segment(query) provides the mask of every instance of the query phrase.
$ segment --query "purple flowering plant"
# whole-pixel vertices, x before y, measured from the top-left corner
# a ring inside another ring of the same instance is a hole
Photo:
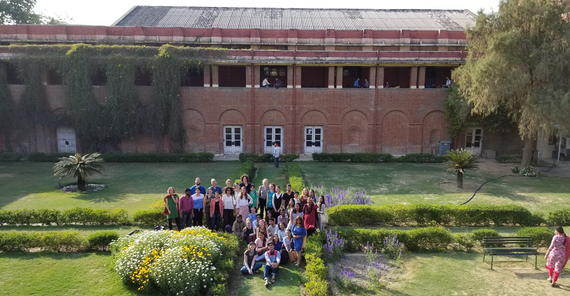
[[[324,246],[325,252],[325,259],[329,262],[333,262],[338,260],[342,258],[344,254],[345,243],[344,239],[339,237],[337,232],[332,233],[332,229],[325,233],[327,234],[326,242]]]
[[[325,203],[327,208],[329,208],[340,205],[371,205],[372,203],[370,196],[366,194],[364,190],[361,191],[351,187],[342,189],[338,186],[334,188],[329,189],[320,185],[312,188],[315,192],[316,196],[320,197],[321,195],[325,197]]]

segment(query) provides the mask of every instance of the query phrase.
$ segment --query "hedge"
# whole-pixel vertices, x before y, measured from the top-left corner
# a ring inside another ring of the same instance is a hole
[[[249,177],[249,180],[253,180],[255,176],[256,171],[255,164],[253,160],[250,159],[245,162],[243,162],[241,167],[239,171],[238,172],[235,182],[240,183],[241,181],[241,176],[245,174]]]
[[[20,154],[7,152],[3,152],[1,153],[0,154],[0,162],[13,162],[20,161],[22,160],[24,156]]]
[[[301,192],[305,187],[300,171],[299,166],[297,162],[288,162],[287,164],[286,162],[286,167],[288,182],[291,186],[293,191],[297,191]]]
[[[395,159],[396,162],[403,163],[442,163],[445,161],[445,157],[426,153],[419,153],[415,154],[407,154],[399,157]]]
[[[522,161],[522,155],[503,155],[495,157],[495,160],[500,163],[521,163]]]
[[[312,156],[313,160],[323,162],[346,162],[365,163],[369,163],[390,162],[394,161],[394,157],[390,154],[374,153],[313,153]]]
[[[273,162],[274,160],[273,155],[269,153],[260,154],[252,153],[240,153],[239,156],[239,161],[244,162],[245,162],[250,159],[251,159],[255,162]],[[299,156],[298,154],[281,154],[280,157],[280,162],[291,162],[300,157]]]
[[[306,266],[305,273],[305,277],[307,281],[305,284],[305,290],[308,295],[313,296],[324,296],[328,295],[328,282],[325,280],[327,272],[327,267],[325,266],[323,258],[324,254],[324,245],[326,242],[326,238],[323,233],[318,233],[320,234],[307,237],[305,251]]]
[[[554,235],[554,230],[544,227],[525,227],[527,228],[522,228],[517,231],[517,236],[524,236],[531,237],[532,241],[532,246],[536,248],[543,247],[549,247],[551,242]]]
[[[548,214],[546,218],[548,225],[570,225],[570,209],[562,209],[560,210],[556,210],[549,213]]]
[[[539,225],[545,221],[538,216],[534,215],[524,207],[515,205],[504,205],[500,206],[492,205],[469,205],[465,206],[451,205],[441,205],[413,204],[411,205],[387,205],[375,207],[364,205],[346,205],[333,207],[327,210],[330,225],[344,226],[348,225],[357,226],[365,226],[383,223],[394,225],[410,224],[423,225],[444,225],[465,226],[512,225],[530,226]]]
[[[107,231],[97,232],[91,235],[86,239],[81,237],[78,232],[54,232],[41,233],[37,232],[0,232],[0,251],[5,252],[27,252],[33,250],[57,252],[75,252],[85,250],[108,250],[108,245],[112,240],[116,239],[120,236],[115,231]]]
[[[97,224],[102,225],[106,224],[125,225],[132,223],[128,213],[125,209],[103,209],[81,208],[76,207],[62,212],[58,210],[48,209],[33,209],[11,210],[0,210],[0,225],[29,225],[34,224],[49,225],[54,224],[58,225],[67,224],[77,224],[90,225]]]
[[[142,210],[138,211],[133,214],[133,219],[135,223],[140,223],[144,225],[159,225],[163,224],[166,220],[166,218],[164,214],[163,215],[164,210],[163,209],[160,209],[156,210]]]

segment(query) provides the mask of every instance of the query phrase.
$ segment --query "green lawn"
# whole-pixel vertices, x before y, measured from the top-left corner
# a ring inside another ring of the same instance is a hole
[[[9,254],[0,254],[0,286],[2,295],[92,295],[96,296],[105,295],[137,295],[137,290],[125,286],[113,270],[112,256],[108,253],[65,254],[43,253],[11,253]]]
[[[295,266],[292,262],[279,267],[279,270],[276,276],[276,282],[266,287],[264,284],[263,271],[264,267],[261,268],[258,274],[243,276],[243,283],[238,293],[239,296],[260,295],[299,295],[300,291],[301,279],[300,268]]]
[[[221,187],[227,178],[235,179],[242,163],[236,162],[192,163],[105,163],[103,174],[88,178],[88,182],[102,183],[107,186],[103,191],[82,194],[76,193],[65,193],[57,189],[60,183],[64,184],[72,183],[74,179],[68,178],[60,180],[53,176],[52,163],[23,163],[0,163],[0,209],[47,208],[63,210],[75,207],[108,208],[123,208],[132,213],[138,210],[147,209],[155,203],[161,200],[169,186],[174,186],[178,193],[183,192],[185,188],[193,186],[195,177],[200,177],[203,185],[207,188],[210,184],[211,178],[216,178]]]
[[[478,186],[488,180],[510,173],[507,168],[503,174],[485,172],[479,169],[469,170],[464,178],[464,190],[457,190],[455,186],[455,175],[448,173],[443,164],[411,164],[397,163],[375,164],[325,163],[315,162],[300,162],[300,168],[307,185],[322,185],[328,188],[340,187],[345,188],[351,187],[365,191],[369,194],[376,205],[406,203],[459,204],[469,199]],[[469,204],[515,204],[523,206],[532,211],[537,211],[545,213],[558,209],[570,202],[570,182],[568,178],[540,176],[536,178],[516,177],[506,177],[486,184]]]

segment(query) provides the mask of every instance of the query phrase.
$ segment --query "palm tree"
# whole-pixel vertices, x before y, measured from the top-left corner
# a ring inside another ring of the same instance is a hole
[[[463,188],[463,176],[466,169],[476,168],[477,158],[473,156],[471,151],[462,148],[456,150],[452,149],[445,154],[449,170],[457,174],[457,188]]]
[[[104,160],[99,156],[102,154],[98,153],[87,154],[83,155],[76,153],[67,157],[61,157],[59,162],[55,163],[53,168],[54,172],[54,176],[57,176],[61,178],[72,175],[77,178],[77,182],[78,190],[85,191],[86,185],[86,177],[94,174],[95,173],[100,173],[101,167],[100,163]]]

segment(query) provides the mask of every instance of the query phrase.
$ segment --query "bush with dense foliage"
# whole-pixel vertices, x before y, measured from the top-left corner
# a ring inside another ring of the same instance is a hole
[[[288,181],[289,184],[291,184],[292,190],[301,192],[305,187],[300,171],[299,166],[297,162],[290,162],[286,163],[286,169]]]
[[[201,152],[197,153],[116,153],[102,154],[101,157],[106,162],[157,162],[212,162],[215,156],[213,153],[205,152]],[[50,153],[36,152],[25,155],[3,152],[5,153],[0,153],[0,161],[16,161],[25,160],[33,162],[57,162],[62,157],[68,157],[71,153]]]
[[[407,154],[399,157],[395,159],[396,162],[403,163],[442,163],[445,161],[445,157],[427,153],[415,153],[411,154]]]
[[[548,214],[546,218],[548,225],[553,225],[557,226],[560,225],[570,225],[570,209],[562,209],[560,210],[556,210],[549,213]]]
[[[163,224],[166,220],[165,216],[163,213],[163,209],[154,209],[150,210],[142,210],[136,211],[133,215],[133,219],[135,223],[139,223],[145,225],[159,225]]]
[[[330,225],[343,226],[351,225],[354,226],[366,226],[383,223],[394,225],[407,225],[411,224],[422,225],[486,226],[492,224],[496,226],[503,225],[515,225],[528,226],[539,225],[545,221],[538,216],[534,215],[524,207],[515,205],[469,205],[465,206],[451,205],[412,204],[408,205],[398,204],[396,205],[373,206],[363,205],[343,205],[327,209],[328,216]]]
[[[260,154],[254,153],[240,153],[239,156],[239,161],[244,162],[251,159],[255,162],[273,162],[274,160],[273,155],[269,153]],[[300,157],[299,156],[298,154],[281,154],[280,157],[280,162],[291,162]]]
[[[86,244],[87,249],[91,250],[100,251],[110,251],[109,245],[115,240],[119,239],[119,234],[114,231],[102,231],[91,234],[87,237]]]
[[[522,159],[522,155],[503,155],[495,157],[495,160],[500,163],[521,163]]]
[[[51,231],[47,232],[0,232],[0,252],[26,252],[33,251],[68,252],[75,252],[85,250],[90,250],[103,251],[107,250],[110,242],[118,238],[118,234],[113,231],[104,231],[93,233],[86,239],[82,238],[78,232],[70,232]]]
[[[325,280],[327,272],[327,268],[323,259],[325,252],[323,245],[326,243],[326,238],[323,233],[319,233],[319,234],[307,237],[305,252],[306,266],[305,277],[307,281],[305,284],[305,290],[308,295],[313,296],[324,296],[328,295],[328,282]]]
[[[142,232],[129,236],[121,237],[110,245],[115,258],[115,270],[122,280],[136,286],[139,290],[158,289],[164,294],[175,295],[206,295],[210,293],[227,293],[223,287],[233,266],[233,260],[237,255],[239,248],[236,236],[215,233],[201,227],[185,228],[181,232],[165,231],[156,231]]]
[[[390,162],[394,161],[394,157],[390,154],[380,153],[313,153],[312,157],[314,161],[327,162],[343,162],[366,163],[371,163]]]
[[[103,225],[107,225],[111,224],[118,225],[123,225],[132,224],[128,212],[124,209],[102,209],[82,208],[76,207],[62,212],[58,210],[48,209],[32,209],[10,210],[4,210],[0,211],[0,225],[6,224],[9,225],[29,225],[36,224],[49,225],[53,224],[60,225],[64,224]]]
[[[472,239],[479,243],[481,243],[482,242],[484,237],[498,237],[500,236],[498,232],[496,230],[492,229],[477,229],[479,230],[474,230],[471,234]]]
[[[545,247],[549,247],[551,242],[554,235],[554,230],[544,227],[525,227],[527,228],[522,228],[517,231],[517,236],[531,237],[532,241],[532,246],[536,248]]]

